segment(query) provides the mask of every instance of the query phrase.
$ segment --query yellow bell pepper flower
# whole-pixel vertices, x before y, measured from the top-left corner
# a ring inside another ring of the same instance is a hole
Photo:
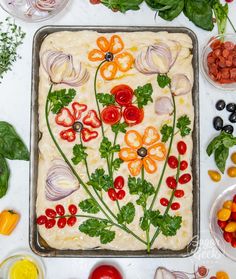
[[[15,228],[19,221],[20,217],[20,215],[12,210],[4,210],[4,211],[0,213],[0,234],[5,235],[10,235]]]

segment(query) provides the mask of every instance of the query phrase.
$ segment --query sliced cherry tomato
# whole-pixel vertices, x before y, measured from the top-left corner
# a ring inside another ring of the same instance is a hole
[[[117,199],[117,194],[114,188],[110,188],[108,191],[108,195],[109,197],[112,201],[116,201]]]
[[[71,215],[76,215],[76,214],[78,210],[76,205],[72,204],[70,205],[69,205],[68,209]]]
[[[103,111],[101,113],[101,117],[103,122],[110,125],[113,125],[119,122],[121,118],[121,109],[119,107],[112,105],[109,106],[103,109]]]
[[[144,117],[144,113],[143,109],[139,109],[139,108],[133,105],[131,105],[126,107],[123,113],[123,116],[126,123],[131,126],[134,125],[136,125],[142,122]]]
[[[63,228],[66,226],[67,222],[66,218],[59,218],[57,222],[57,224],[58,228],[62,229]]]
[[[178,159],[174,156],[170,156],[168,159],[168,164],[170,168],[175,169],[178,167]]]
[[[71,227],[74,226],[77,220],[76,216],[73,216],[69,217],[67,221],[67,225]]]
[[[181,161],[180,166],[180,170],[183,171],[187,169],[188,167],[188,162],[184,160],[185,161]]]
[[[68,108],[64,108],[62,109],[61,109],[59,113],[56,115],[55,120],[58,125],[65,127],[71,127],[74,123],[75,121],[74,116],[73,116]]]
[[[177,148],[180,155],[184,155],[185,154],[187,150],[187,146],[185,142],[181,141],[179,143],[178,141]]]
[[[191,179],[191,175],[189,174],[184,174],[180,176],[179,181],[180,184],[184,184],[188,183]]]
[[[174,197],[181,198],[184,196],[184,191],[182,190],[176,190],[174,195],[176,196]]]
[[[171,189],[175,189],[177,187],[177,183],[175,178],[171,176],[169,177],[167,177],[166,182],[167,186]]]
[[[109,265],[103,265],[96,267],[91,273],[88,279],[123,279],[123,277],[120,272],[116,267]]]
[[[124,190],[119,190],[117,193],[117,199],[120,200],[121,200],[125,197],[126,193]]]
[[[101,0],[90,0],[90,3],[96,5],[96,4],[100,4],[101,2]]]
[[[37,222],[38,225],[42,225],[46,224],[47,220],[48,220],[46,216],[44,215],[42,215],[38,217],[36,222]]]
[[[45,224],[45,227],[48,229],[50,229],[54,227],[56,223],[56,220],[54,219],[48,219]]]
[[[66,215],[65,214],[65,210],[63,205],[59,204],[60,205],[56,205],[55,210],[56,208],[56,213],[60,216]]]
[[[55,218],[57,214],[55,210],[51,209],[50,210],[49,208],[45,210],[45,213],[47,217],[51,218]]]
[[[71,129],[64,130],[60,132],[60,135],[61,139],[66,140],[69,142],[73,142],[76,138],[76,134],[75,130],[71,128]]]
[[[133,90],[128,86],[123,84],[121,85],[116,86],[111,90],[111,94],[113,94],[115,95],[115,99],[118,104],[122,106],[127,106],[131,104],[132,102],[133,94]]]
[[[169,200],[165,198],[161,198],[160,201],[161,205],[166,207],[167,205],[168,207],[169,201]]]
[[[117,189],[122,189],[124,187],[125,181],[123,177],[124,176],[118,176],[114,181],[114,187]]]
[[[101,126],[101,122],[97,115],[97,112],[94,110],[90,110],[87,114],[83,119],[83,123],[86,125],[87,125],[93,128],[97,128]]]
[[[180,204],[178,202],[174,202],[173,204],[172,202],[171,209],[174,210],[178,210],[180,208]]]
[[[90,131],[89,129],[85,128],[83,128],[81,132],[82,140],[85,142],[91,141],[93,139],[97,138],[98,134],[98,132],[94,131]]]

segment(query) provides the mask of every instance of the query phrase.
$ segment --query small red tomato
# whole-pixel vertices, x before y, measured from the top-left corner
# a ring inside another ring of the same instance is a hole
[[[42,215],[38,217],[37,220],[37,224],[40,225],[44,225],[47,221],[48,220],[46,216],[44,215]]]
[[[78,219],[74,216],[70,216],[72,217],[69,217],[67,221],[67,225],[71,227],[74,226],[77,220]]]
[[[90,3],[95,5],[96,4],[100,4],[101,2],[101,0],[90,0]]]
[[[183,194],[185,194],[183,190],[176,190],[174,195],[176,196],[174,197],[181,198],[185,195]]]
[[[175,169],[178,167],[178,159],[174,156],[170,156],[168,159],[168,164],[170,168]]]
[[[234,248],[236,248],[236,238],[233,238],[231,242],[231,246]]]
[[[174,210],[178,210],[180,208],[180,204],[178,202],[174,202],[173,204],[172,202],[171,209]]]
[[[117,199],[120,200],[121,200],[125,197],[126,193],[124,190],[119,190],[117,193]]]
[[[223,235],[224,238],[226,242],[232,243],[231,242],[233,238],[233,234],[229,232],[224,232]]]
[[[218,220],[217,222],[219,227],[223,230],[224,230],[227,225],[227,222],[226,221],[222,221]]]
[[[168,199],[164,198],[161,198],[160,201],[161,205],[164,206],[168,206],[169,202]]]
[[[103,265],[96,267],[91,273],[88,279],[123,279],[122,275],[121,274],[118,269],[113,266],[109,265]]]
[[[188,168],[188,164],[187,161],[181,161],[180,166],[180,170],[183,171],[187,169]]]
[[[117,199],[117,194],[115,190],[116,189],[111,188],[108,190],[108,194],[109,198],[113,201],[116,201]]]
[[[231,219],[234,221],[236,221],[236,212],[232,212],[231,215]]]
[[[50,229],[54,227],[56,223],[56,220],[54,219],[48,219],[45,224],[45,227],[48,229]]]
[[[65,227],[67,222],[66,218],[59,218],[57,222],[58,229],[59,228],[61,229]]]
[[[187,150],[187,146],[185,142],[181,141],[179,143],[178,141],[177,148],[180,155],[184,155],[185,154]]]
[[[210,279],[217,279],[217,277],[213,276],[211,276]]]
[[[121,118],[121,108],[117,106],[111,105],[103,109],[103,111],[101,113],[101,117],[103,122],[110,125],[113,125],[119,122]]]
[[[208,271],[208,270],[205,266],[202,266],[198,267],[198,272],[201,277],[202,275],[202,277],[207,275]]]
[[[65,215],[65,210],[63,205],[60,204],[55,207],[55,208],[58,215],[61,216]]]
[[[191,179],[191,175],[189,174],[184,174],[180,176],[179,181],[180,184],[184,184],[188,183]]]
[[[133,94],[133,90],[128,86],[123,84],[121,85],[115,86],[111,91],[111,93],[115,95],[115,99],[118,104],[122,106],[126,106],[131,104],[132,102]]]
[[[167,186],[171,189],[175,189],[177,187],[177,183],[175,178],[173,177],[167,177],[166,182]]]
[[[70,205],[69,205],[68,209],[71,215],[76,215],[76,214],[78,210],[76,206],[77,205],[72,204]]]
[[[46,209],[45,212],[46,216],[50,218],[55,218],[56,216],[57,215],[55,210],[51,209]]]
[[[123,116],[126,123],[131,126],[134,125],[136,125],[142,122],[144,117],[144,113],[143,109],[139,109],[139,108],[133,105],[130,105],[126,107],[123,113]]]
[[[118,178],[117,176],[114,182],[114,187],[117,189],[122,189],[124,186],[125,181],[123,177],[122,176],[118,176]]]
[[[234,195],[233,202],[236,203],[236,195]]]

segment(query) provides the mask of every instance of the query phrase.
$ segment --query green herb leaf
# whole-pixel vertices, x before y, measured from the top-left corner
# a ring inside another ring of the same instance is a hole
[[[120,133],[118,132],[125,133],[126,133],[127,130],[126,129],[128,126],[128,124],[124,122],[125,123],[119,123],[112,125],[112,131],[115,133]]]
[[[104,220],[92,219],[88,219],[79,226],[79,230],[84,233],[90,236],[91,237],[96,237],[100,236],[100,235],[103,230],[107,228],[108,224],[108,222]]]
[[[57,114],[59,113],[61,109],[67,106],[71,103],[74,98],[76,94],[76,91],[73,89],[60,89],[62,90],[55,91],[50,93],[48,97],[49,100],[51,104],[51,109],[52,113]]]
[[[111,142],[109,141],[107,137],[104,137],[100,145],[100,146],[99,150],[102,158],[106,158],[111,154],[117,152],[121,151],[120,150],[120,146],[121,145],[117,144],[113,146]]]
[[[177,121],[177,128],[179,128],[180,133],[182,137],[184,137],[190,134],[191,130],[192,129],[188,127],[191,123],[191,121],[187,115],[183,115],[185,116],[181,116]]]
[[[163,142],[167,142],[171,136],[173,132],[173,128],[172,127],[167,125],[166,123],[165,125],[163,125],[160,131],[162,135],[162,137],[161,141]]]
[[[123,160],[119,158],[116,158],[113,162],[112,164],[113,170],[117,171],[117,169],[118,171],[120,167],[123,162]]]
[[[104,106],[107,106],[115,104],[115,99],[114,95],[111,94],[99,93],[97,94],[97,98],[99,102],[100,103]]]
[[[139,225],[142,230],[145,231],[149,228],[149,218],[147,212],[145,212],[143,217],[140,218],[140,220]]]
[[[19,136],[12,125],[6,122],[2,121],[0,121],[0,154],[1,154],[6,158],[12,160],[23,160],[28,161],[29,159],[29,153],[27,148],[20,137]]]
[[[130,1],[124,0],[102,0],[101,3],[106,6],[110,9],[119,11],[123,13],[124,13],[129,10],[138,10],[140,9],[139,6],[143,1],[144,0],[128,0]]]
[[[159,226],[161,231],[164,236],[175,236],[177,232],[181,227],[182,221],[182,217],[178,216],[170,216],[168,213],[166,216],[162,218],[162,222],[161,220]],[[159,219],[160,221],[161,219],[161,218]]]
[[[91,198],[85,200],[80,202],[79,205],[80,209],[84,212],[91,213],[91,214],[95,214],[99,212],[100,210],[100,209],[96,200]]]
[[[152,96],[153,90],[151,83],[149,83],[143,86],[138,86],[136,90],[135,88],[134,94],[136,97],[138,105],[139,108],[143,108],[144,106],[148,104],[148,102],[153,102]]]
[[[155,227],[159,226],[160,222],[162,221],[162,217],[159,210],[155,211],[150,211],[149,213],[149,217],[151,224]]]
[[[224,173],[227,159],[228,159],[229,153],[229,148],[228,148],[223,145],[220,146],[215,150],[214,157],[216,165],[221,172]]]
[[[10,174],[10,169],[9,171],[8,165],[5,158],[0,154],[0,198],[2,198],[6,194],[8,187],[8,182]]]
[[[134,219],[135,213],[135,209],[134,205],[130,202],[129,203],[122,207],[120,211],[120,212],[117,217],[118,217],[118,220],[119,224],[127,223],[128,224],[132,223]]]
[[[72,163],[73,161],[74,165],[78,165],[81,161],[83,161],[87,158],[88,154],[85,152],[86,148],[87,147],[85,147],[81,144],[77,144],[75,145],[74,145],[73,149],[73,153],[74,157],[72,159]]]
[[[105,229],[101,231],[100,236],[100,240],[101,244],[105,244],[109,243],[113,241],[115,237],[115,233],[114,231],[106,230]]]
[[[162,18],[166,20],[171,21],[180,15],[181,12],[183,11],[185,2],[183,1],[185,0],[178,0],[175,4],[168,9],[162,9],[170,6],[165,6],[160,10],[159,11],[158,15]]]
[[[96,168],[95,173],[92,173],[90,181],[87,184],[92,186],[93,187],[97,190],[99,191],[103,190],[107,192],[110,187],[111,189],[112,185],[112,179],[108,176],[110,175],[106,175],[104,170],[102,169],[97,169]]]
[[[170,85],[171,79],[165,74],[159,74],[157,77],[157,81],[159,86],[162,88],[164,88],[168,85]]]

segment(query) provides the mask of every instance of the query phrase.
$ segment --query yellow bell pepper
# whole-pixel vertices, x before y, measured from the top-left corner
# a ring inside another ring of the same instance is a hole
[[[20,215],[12,210],[4,210],[4,211],[0,213],[0,234],[5,235],[10,235],[15,228],[19,221],[20,217]]]

